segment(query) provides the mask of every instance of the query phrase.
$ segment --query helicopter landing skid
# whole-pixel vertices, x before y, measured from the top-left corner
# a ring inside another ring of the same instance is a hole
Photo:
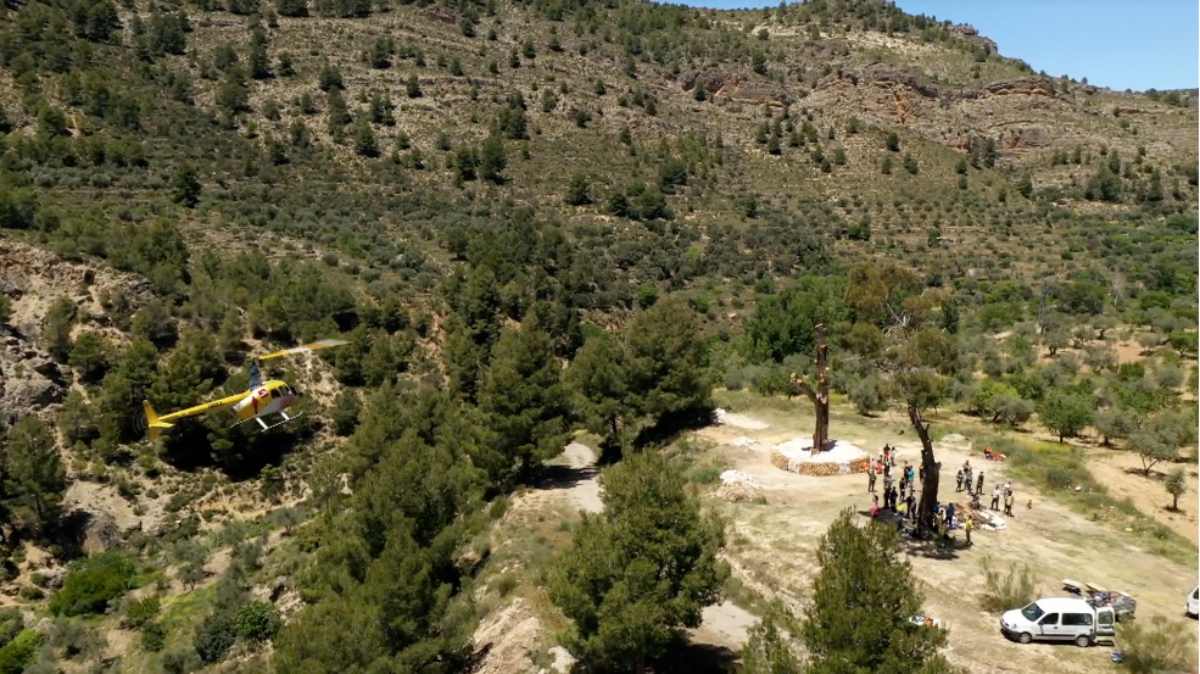
[[[269,425],[264,421],[262,417],[253,417],[249,419],[243,420],[230,426],[230,428],[236,427],[251,421],[256,421],[261,428],[263,432],[279,427],[297,419],[304,414],[303,412],[293,415],[289,415],[282,411],[278,413],[283,417],[282,421]]]

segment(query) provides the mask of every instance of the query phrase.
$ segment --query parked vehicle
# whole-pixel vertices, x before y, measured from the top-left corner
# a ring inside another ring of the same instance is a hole
[[[1137,601],[1126,592],[1105,590],[1093,583],[1083,583],[1065,578],[1062,582],[1065,590],[1084,599],[1094,606],[1110,606],[1114,609],[1118,623],[1126,617],[1132,617],[1136,611]]]
[[[1200,618],[1200,586],[1196,586],[1190,594],[1187,599],[1185,611],[1188,616],[1194,618]]]
[[[1112,638],[1115,633],[1116,614],[1113,606],[1094,606],[1082,598],[1060,597],[1039,599],[1022,608],[1005,612],[1000,619],[1001,629],[1005,636],[1026,644],[1036,640],[1053,641],[1072,641],[1081,647],[1091,646],[1098,638]]]

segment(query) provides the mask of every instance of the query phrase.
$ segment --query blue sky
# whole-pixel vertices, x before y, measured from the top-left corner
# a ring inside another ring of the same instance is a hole
[[[1196,88],[1200,79],[1200,4],[1195,0],[897,0],[896,4],[912,15],[922,13],[944,20],[975,25],[981,34],[996,42],[1002,55],[1021,59],[1052,76],[1069,75],[1077,79],[1087,78],[1091,84],[1125,90]],[[776,6],[779,0],[683,0],[684,4],[722,9]]]

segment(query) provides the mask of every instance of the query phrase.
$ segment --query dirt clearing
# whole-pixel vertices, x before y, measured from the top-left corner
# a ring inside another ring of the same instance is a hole
[[[1182,613],[1185,594],[1196,584],[1196,569],[1167,560],[1137,546],[1133,538],[1057,504],[1029,486],[1014,479],[1016,500],[1015,517],[1007,518],[1007,530],[996,532],[976,530],[973,548],[958,548],[945,558],[928,557],[914,548],[909,556],[916,576],[924,585],[926,614],[941,620],[950,630],[947,658],[970,671],[981,673],[1047,671],[1082,674],[1110,667],[1107,647],[1082,649],[1072,645],[1022,645],[1006,641],[998,630],[998,616],[977,608],[984,585],[983,559],[990,555],[1002,570],[1011,562],[1026,563],[1034,570],[1040,596],[1062,596],[1060,579],[1071,578],[1129,592],[1138,600],[1138,617],[1160,614],[1177,619]],[[717,425],[696,433],[714,447],[708,451],[732,468],[752,476],[768,495],[767,504],[727,503],[713,499],[712,503],[730,518],[728,554],[745,584],[763,587],[793,603],[805,598],[815,569],[815,545],[837,513],[848,506],[864,513],[871,504],[865,475],[813,477],[786,472],[769,464],[771,446],[811,431],[812,411],[804,402],[769,401],[772,409],[753,412],[770,423],[770,430],[756,433]],[[911,431],[891,420],[858,420],[834,414],[832,437],[852,442],[874,454],[886,441],[900,449],[900,464],[919,459],[920,448]],[[986,491],[998,480],[1010,479],[1004,465],[986,462],[962,446],[938,446],[937,457],[942,464],[942,498],[966,502],[966,493],[954,494],[954,472],[968,459],[976,470],[984,470]],[[1152,492],[1161,500],[1161,485]]]
[[[1089,468],[1098,482],[1106,487],[1115,497],[1128,499],[1141,511],[1176,533],[1195,543],[1200,543],[1200,532],[1197,515],[1197,495],[1200,490],[1196,463],[1182,464],[1159,464],[1155,466],[1150,477],[1128,471],[1141,469],[1142,464],[1138,455],[1126,451],[1097,449],[1089,451]],[[1173,512],[1168,509],[1172,501],[1163,484],[1162,473],[1167,472],[1180,465],[1185,469],[1187,489],[1179,500],[1180,512]]]

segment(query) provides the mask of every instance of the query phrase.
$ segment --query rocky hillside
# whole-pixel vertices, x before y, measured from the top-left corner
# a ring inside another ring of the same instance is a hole
[[[700,380],[776,393],[811,345],[811,318],[848,326],[866,315],[843,302],[846,279],[856,279],[924,322],[970,333],[979,371],[1011,377],[1028,352],[1072,350],[1075,363],[1110,330],[1160,350],[1180,389],[1196,345],[1197,92],[1117,92],[1037,72],[970,27],[907,14],[881,0],[819,0],[756,11],[712,11],[640,2],[309,0],[32,0],[6,3],[0,23],[0,499],[6,566],[0,613],[0,670],[181,671],[268,668],[281,623],[281,663],[331,662],[354,617],[399,589],[378,584],[408,563],[424,565],[411,632],[366,635],[359,656],[402,669],[422,660],[461,663],[479,580],[489,569],[485,524],[503,515],[505,499],[581,425],[607,435],[606,443],[659,442],[653,431],[707,396]],[[247,356],[336,334],[353,344],[321,355],[273,362],[269,370],[305,391],[300,422],[263,434],[216,417],[181,423],[161,444],[147,443],[141,399],[165,411],[245,389]],[[593,383],[561,380],[562,365],[608,333],[620,335],[621,348],[590,350],[591,363],[680,361],[682,393],[646,378],[587,397]],[[878,407],[887,403],[871,376],[845,367],[834,387]],[[1046,386],[1010,386],[1029,410]],[[1020,342],[1001,355],[998,339]]]

